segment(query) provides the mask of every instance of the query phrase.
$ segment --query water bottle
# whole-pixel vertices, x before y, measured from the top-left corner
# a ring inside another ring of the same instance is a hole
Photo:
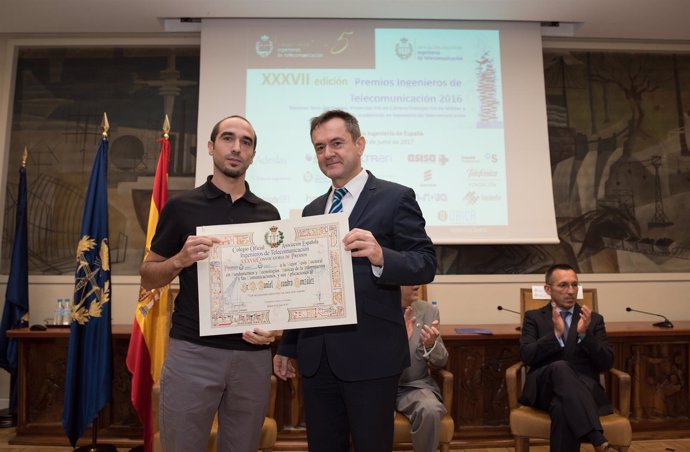
[[[62,297],[57,299],[57,304],[54,313],[53,324],[56,325],[60,325],[62,324],[63,308],[63,301]]]
[[[62,325],[70,325],[72,320],[71,313],[71,304],[70,299],[69,297],[64,299],[63,303],[62,318]]]

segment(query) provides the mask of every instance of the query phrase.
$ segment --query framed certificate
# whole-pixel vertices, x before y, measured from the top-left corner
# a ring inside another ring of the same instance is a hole
[[[197,228],[197,235],[214,236],[221,240],[212,248],[207,259],[197,262],[199,297],[200,332],[201,336],[238,333],[258,327],[268,330],[279,330],[349,324],[357,323],[351,255],[343,246],[341,237],[349,231],[347,215],[341,213],[266,222],[231,225],[201,226]]]

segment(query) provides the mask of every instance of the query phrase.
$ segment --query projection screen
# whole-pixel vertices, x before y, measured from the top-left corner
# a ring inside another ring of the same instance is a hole
[[[200,90],[196,185],[203,183],[213,167],[206,148],[211,128],[220,118],[234,114],[245,115],[257,130],[258,146],[254,162],[246,174],[253,192],[277,206],[283,218],[299,214],[303,206],[329,189],[330,181],[319,171],[309,134],[309,119],[328,109],[339,108],[357,115],[366,143],[362,166],[378,177],[413,187],[427,223],[427,231],[436,244],[557,243],[548,146],[541,40],[539,23],[499,23],[438,21],[321,20],[309,19],[211,19],[202,21]]]

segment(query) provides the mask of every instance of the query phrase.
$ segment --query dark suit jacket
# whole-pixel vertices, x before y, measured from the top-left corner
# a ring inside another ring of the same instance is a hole
[[[370,262],[365,258],[352,258],[358,324],[284,331],[277,353],[285,356],[297,358],[300,374],[311,377],[318,369],[322,352],[325,347],[331,369],[338,378],[347,381],[355,381],[379,378],[396,375],[410,365],[408,342],[400,301],[400,285],[426,284],[434,279],[437,263],[433,245],[425,230],[425,221],[412,189],[398,184],[378,179],[370,173],[365,186],[349,216],[349,226],[370,231],[383,249],[384,261],[383,272],[379,278],[374,276]],[[303,217],[324,214],[329,193],[325,193],[303,209]]]
[[[577,326],[581,309],[579,303],[575,305],[571,326],[565,348],[561,346],[554,334],[552,315],[552,308],[550,302],[542,308],[525,313],[520,342],[521,360],[528,365],[529,369],[519,403],[535,407],[539,394],[537,378],[546,365],[558,360],[569,361],[591,390],[601,414],[611,413],[611,406],[603,388],[599,382],[599,374],[613,367],[613,348],[608,344],[603,316],[593,312],[590,324],[583,340],[578,343]]]

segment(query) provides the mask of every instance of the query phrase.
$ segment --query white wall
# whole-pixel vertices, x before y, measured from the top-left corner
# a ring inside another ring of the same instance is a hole
[[[52,320],[57,299],[68,297],[73,300],[74,288],[74,275],[52,276],[38,276],[32,275],[29,279],[30,315],[30,324],[43,323],[46,318]],[[111,315],[113,324],[131,324],[134,317],[134,312],[138,298],[139,282],[139,276],[112,276],[112,296]],[[3,275],[0,281],[0,293],[4,294],[6,286],[7,276]]]

